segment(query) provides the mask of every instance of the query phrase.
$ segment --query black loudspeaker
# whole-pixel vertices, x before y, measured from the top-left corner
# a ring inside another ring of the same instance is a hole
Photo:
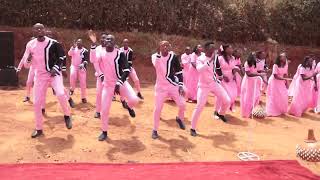
[[[18,77],[16,72],[14,68],[15,67],[12,67],[8,68],[0,69],[0,86],[18,86]]]
[[[16,72],[14,68],[14,36],[13,32],[4,31],[0,31],[0,86],[18,86],[18,78]]]
[[[0,31],[0,69],[3,69],[10,66],[14,66],[14,36],[13,32],[4,31]]]

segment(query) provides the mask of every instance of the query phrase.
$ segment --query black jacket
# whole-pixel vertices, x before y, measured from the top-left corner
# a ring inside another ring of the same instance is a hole
[[[50,39],[46,47],[45,48],[45,59],[46,69],[49,73],[53,68],[58,74],[61,74],[62,67],[64,66],[66,62],[66,58],[62,45],[57,41],[53,39]]]
[[[175,86],[183,86],[183,79],[182,68],[179,61],[178,56],[173,53],[170,53],[169,56],[169,58],[167,62],[166,74],[166,78],[169,82]],[[161,55],[157,54],[157,58],[161,58]]]

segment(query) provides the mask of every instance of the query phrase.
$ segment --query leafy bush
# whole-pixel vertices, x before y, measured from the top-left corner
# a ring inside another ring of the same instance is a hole
[[[37,22],[41,22],[49,26],[66,28],[108,30],[120,32],[127,31],[135,31],[184,35],[205,38],[211,38],[227,42],[263,41],[269,38],[275,39],[282,43],[286,43],[304,45],[320,45],[320,35],[319,31],[320,23],[320,0],[278,0],[276,4],[270,5],[268,0],[216,0],[212,1],[204,0],[95,0],[70,0],[66,1],[62,0],[0,0],[0,25],[19,26],[30,26]]]

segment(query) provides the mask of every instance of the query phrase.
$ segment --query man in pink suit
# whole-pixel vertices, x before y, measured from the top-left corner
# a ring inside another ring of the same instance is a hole
[[[190,55],[191,57],[190,63],[190,67],[188,73],[188,79],[186,80],[187,84],[185,85],[187,90],[186,97],[187,95],[188,102],[196,102],[197,96],[197,92],[198,88],[197,86],[199,78],[198,71],[197,73],[196,66],[197,60],[199,56],[203,54],[203,49],[201,45],[199,44],[194,48],[194,52]]]
[[[152,55],[152,62],[155,68],[157,77],[156,79],[155,92],[155,98],[154,121],[154,125],[152,133],[152,138],[156,139],[159,137],[157,132],[159,125],[160,117],[164,102],[168,98],[173,99],[178,106],[179,110],[178,117],[176,117],[176,121],[181,129],[185,130],[185,126],[183,122],[184,118],[185,106],[183,84],[183,80],[182,69],[179,61],[177,57],[173,52],[169,52],[170,45],[168,41],[161,41],[160,44],[160,54],[156,53]]]
[[[33,85],[35,73],[34,69],[30,65],[28,75],[26,83],[26,96],[24,100],[23,101],[23,102],[27,102],[30,101],[31,91],[31,89]],[[24,59],[21,59],[21,60],[16,70],[17,73],[21,71],[21,70],[24,65]],[[31,53],[30,55],[29,53],[28,60],[29,61],[31,61],[32,57]]]
[[[94,66],[95,68],[96,85],[96,111],[94,117],[95,118],[101,118],[101,104],[102,88],[102,81],[100,77],[98,75],[98,69],[96,69],[96,66]],[[92,51],[96,51],[102,47],[100,46],[92,45],[91,47],[90,54],[90,61],[93,65],[94,64],[96,63],[94,57],[91,57],[96,54],[92,53],[91,52]]]
[[[107,139],[108,122],[109,118],[109,114],[114,93],[122,96],[126,98],[128,102],[128,110],[131,117],[135,117],[135,113],[133,107],[137,104],[139,100],[130,84],[126,80],[130,72],[130,68],[126,57],[124,53],[118,49],[115,48],[115,39],[113,35],[108,35],[104,32],[101,36],[101,45],[95,48],[93,43],[90,53],[90,57],[94,63],[94,66],[98,76],[102,82],[102,87],[101,108],[102,132],[97,140],[102,141]]]
[[[124,39],[123,42],[123,47],[120,48],[120,50],[124,52],[128,61],[128,63],[130,67],[130,72],[129,76],[134,83],[135,87],[137,91],[137,95],[140,99],[144,99],[141,93],[140,82],[136,72],[133,66],[133,62],[134,58],[133,55],[133,51],[129,46],[129,41],[128,39]]]
[[[36,128],[30,137],[34,138],[39,136],[43,134],[42,117],[41,107],[44,101],[46,95],[46,91],[49,83],[50,83],[55,92],[56,95],[64,113],[64,118],[67,129],[72,129],[72,123],[70,115],[70,110],[68,107],[68,103],[65,95],[63,82],[62,77],[61,67],[66,58],[62,47],[60,43],[53,39],[49,38],[45,36],[45,32],[44,25],[38,23],[33,26],[34,31],[37,37],[27,43],[25,52],[23,57],[25,65],[28,66],[32,65],[35,70],[34,99],[34,107],[36,123]],[[28,61],[29,54],[32,54],[32,60]]]
[[[84,48],[82,43],[82,39],[78,39],[70,49],[68,53],[68,55],[72,57],[71,61],[70,72],[70,95],[73,95],[74,91],[76,87],[76,82],[79,77],[81,91],[81,95],[82,103],[87,103],[86,94],[86,70],[88,62],[89,56],[88,49]]]
[[[97,46],[97,38],[95,33],[91,31],[88,32],[89,37],[92,42],[91,48],[90,51],[90,62],[94,65],[96,81],[96,111],[94,117],[95,118],[101,118],[101,105],[102,87],[102,78],[99,77],[98,72],[98,71],[102,69],[100,68],[96,58],[95,59],[96,54],[95,52],[100,50],[103,47],[101,46],[105,47],[105,43],[103,42],[100,43],[103,45],[101,45]],[[91,53],[91,51],[93,52],[95,53]],[[104,34],[106,34],[105,32]]]
[[[207,101],[207,97],[210,92],[214,94],[216,98],[215,115],[221,119],[222,121],[227,122],[225,115],[226,112],[230,106],[231,100],[227,93],[220,83],[219,79],[216,79],[216,75],[218,76],[222,76],[222,73],[220,67],[216,67],[216,61],[214,64],[213,62],[215,58],[214,53],[214,42],[209,42],[204,45],[205,53],[200,56],[197,61],[196,68],[199,74],[199,79],[198,86],[199,88],[197,94],[197,104],[193,112],[192,117],[192,127],[190,131],[191,136],[197,136],[196,129],[197,123],[201,113]]]

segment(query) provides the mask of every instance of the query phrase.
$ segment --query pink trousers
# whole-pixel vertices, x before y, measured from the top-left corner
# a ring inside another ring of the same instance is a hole
[[[101,80],[98,76],[97,78],[96,85],[96,112],[100,113],[101,111],[101,106],[102,90],[103,88]]]
[[[214,94],[216,98],[216,102],[215,111],[216,111],[221,115],[225,115],[226,111],[230,108],[231,100],[226,91],[222,86],[221,84],[214,82],[209,85],[209,87],[199,87],[197,95],[197,104],[193,112],[192,117],[192,129],[196,129],[197,123],[199,119],[201,113],[204,107],[207,102],[207,98],[210,92]]]
[[[64,87],[64,92],[66,100],[69,100],[70,98],[69,91],[65,88]],[[41,107],[43,109],[45,109],[46,103],[46,96],[43,96],[45,97],[41,100],[43,101]],[[51,87],[50,84],[51,86],[51,82],[48,82],[47,84],[47,88],[50,88],[48,87],[52,88]]]
[[[86,70],[82,69],[79,69],[79,67],[73,66],[71,66],[70,69],[70,90],[75,90],[76,86],[76,83],[79,77],[81,93],[81,99],[86,98]]]
[[[140,92],[141,91],[140,82],[136,72],[134,68],[132,66],[129,76],[134,83],[135,87],[137,91],[138,92]],[[123,101],[125,101],[125,97],[121,96],[120,95],[120,100]]]
[[[29,69],[29,71],[26,83],[26,96],[29,97],[31,96],[31,89],[33,85],[35,76],[35,71],[33,67],[32,69],[32,65]]]
[[[109,114],[111,106],[112,100],[114,93],[115,83],[104,83],[102,91],[101,108],[102,132],[103,131],[107,131],[108,129]],[[126,98],[128,106],[131,108],[133,108],[139,101],[139,100],[135,93],[133,89],[128,82],[124,82],[124,83],[120,88],[120,95]]]
[[[64,113],[64,115],[69,116],[70,116],[70,111],[65,94],[65,88],[64,90],[63,80],[61,75],[59,76],[50,77],[50,73],[46,74],[36,75],[35,79],[34,90],[34,108],[36,123],[36,129],[41,131],[43,127],[42,123],[43,119],[41,110],[43,105],[44,105],[48,84],[49,83],[54,90]]]
[[[170,86],[170,87],[158,89],[156,87],[155,94],[155,100],[154,119],[154,130],[157,131],[159,127],[159,125],[160,117],[164,102],[169,98],[173,99],[177,105],[179,109],[178,116],[181,120],[184,120],[185,105],[185,101],[183,97],[179,95],[178,88],[180,87],[176,86]]]
[[[141,87],[140,86],[140,82],[136,72],[134,68],[132,66],[131,69],[129,76],[134,83],[135,87],[138,93],[139,91],[140,93]]]

